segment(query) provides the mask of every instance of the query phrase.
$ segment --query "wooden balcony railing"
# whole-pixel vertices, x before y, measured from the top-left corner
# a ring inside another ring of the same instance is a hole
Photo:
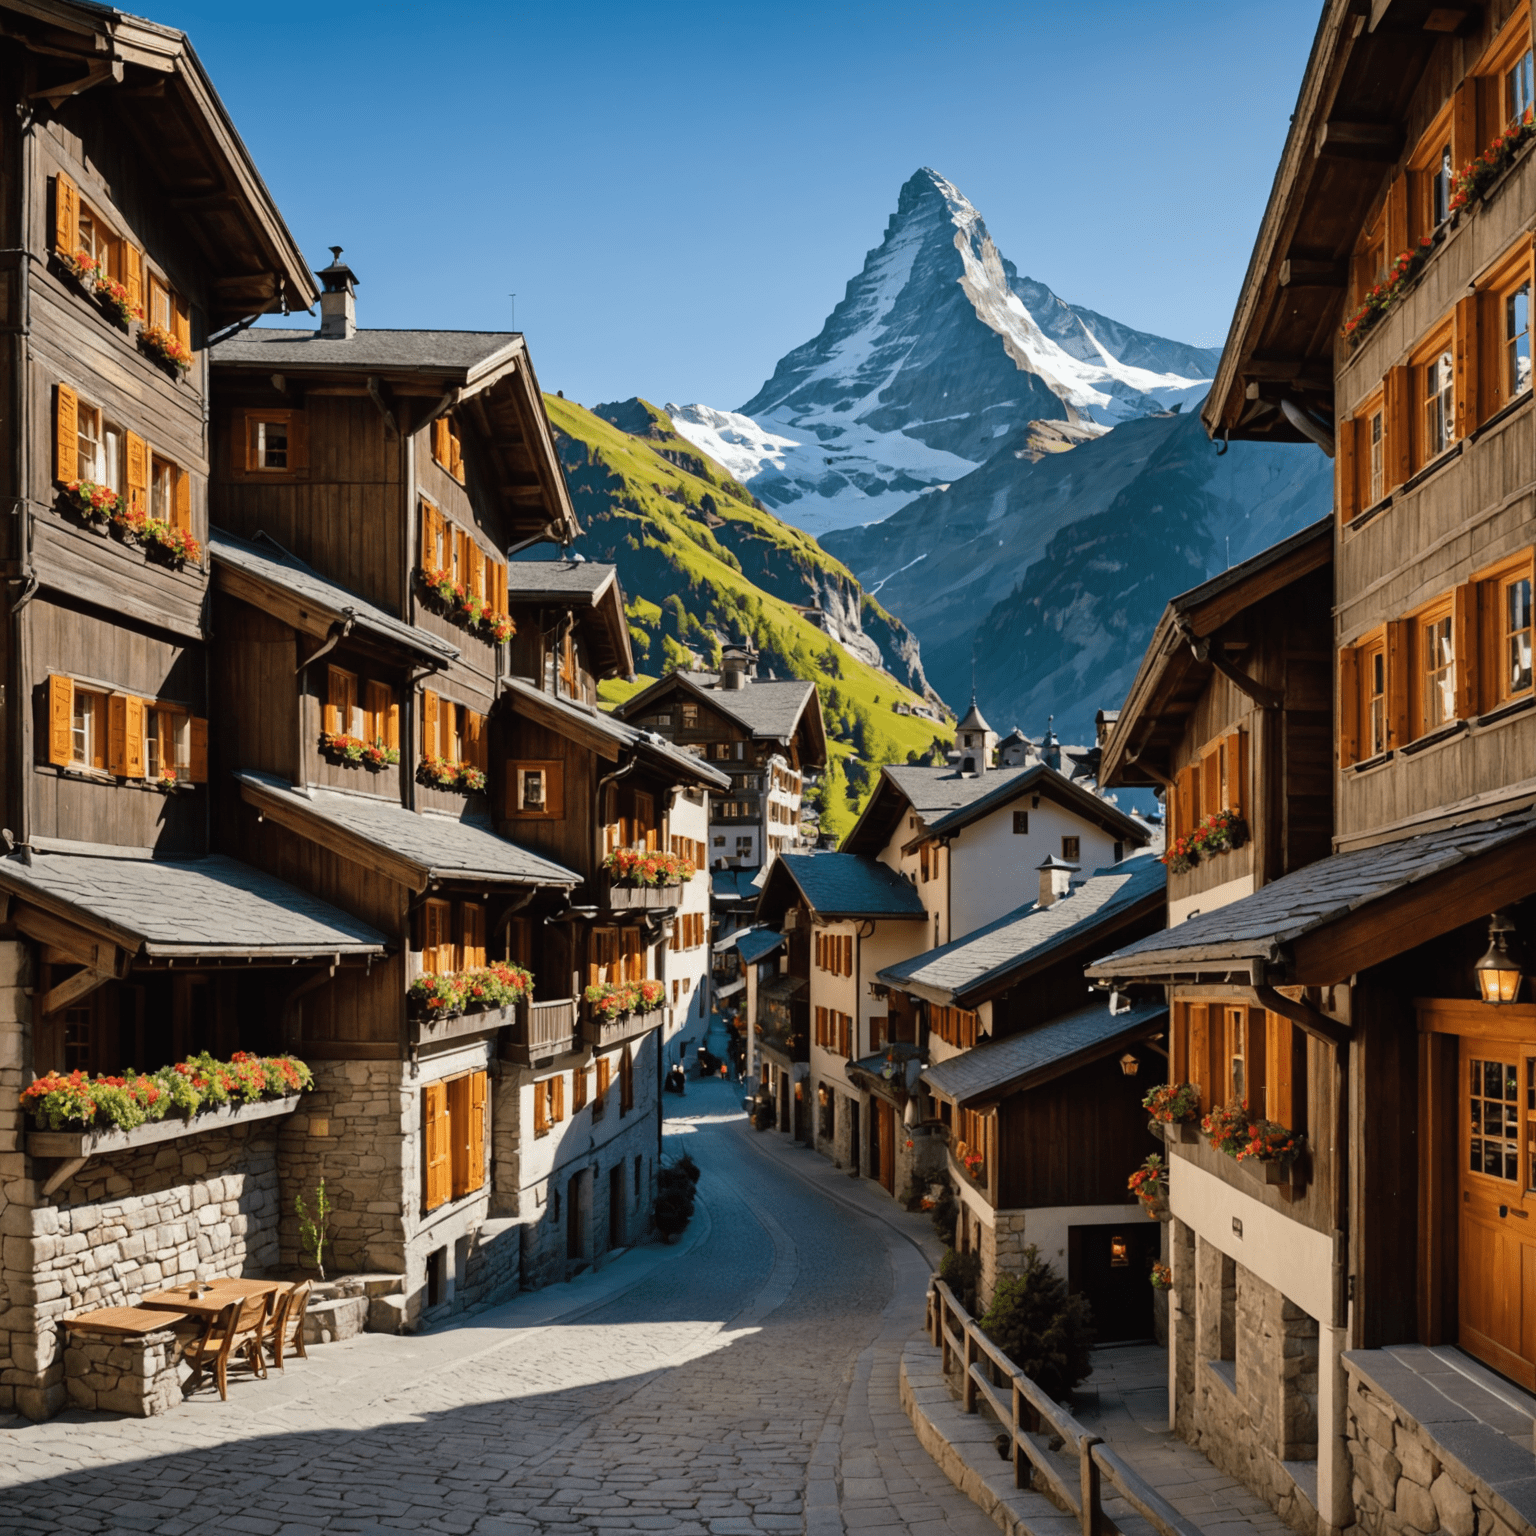
[[[1119,1528],[1103,1510],[1102,1487],[1104,1479],[1161,1536],[1203,1536],[1200,1528],[1185,1518],[1141,1477],[1117,1452],[1085,1428],[1016,1366],[984,1333],[945,1283],[935,1279],[928,1293],[926,1329],[932,1344],[940,1350],[945,1375],[957,1369],[961,1376],[961,1400],[965,1413],[978,1412],[978,1394],[985,1398],[1011,1442],[1015,1487],[1032,1488],[1078,1519],[1083,1536],[1097,1536]],[[1070,1475],[1072,1455],[1077,1459],[1075,1487]],[[1052,1438],[1059,1437],[1061,1451],[1051,1450]]]
[[[516,1005],[514,1016],[504,1038],[501,1055],[503,1059],[525,1065],[557,1056],[575,1049],[578,1005],[575,997],[555,1000],[524,1000]]]

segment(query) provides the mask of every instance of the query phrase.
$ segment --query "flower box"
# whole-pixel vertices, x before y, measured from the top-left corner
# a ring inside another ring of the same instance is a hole
[[[298,1109],[301,1095],[297,1092],[279,1098],[238,1105],[230,1104],[204,1111],[188,1119],[178,1116],[144,1123],[126,1131],[113,1125],[100,1129],[33,1130],[27,1134],[27,1153],[34,1157],[79,1159],[128,1150],[216,1130],[231,1128],[289,1114]]]
[[[1160,1126],[1166,1144],[1198,1145],[1202,1139],[1198,1124],[1193,1122],[1183,1122],[1181,1123],[1165,1123]]]
[[[515,623],[509,614],[494,608],[488,600],[470,592],[447,571],[433,568],[421,568],[416,572],[428,606],[460,627],[492,644],[499,645],[511,639],[516,633]]]
[[[193,358],[190,349],[170,331],[156,324],[146,324],[141,327],[138,338],[139,347],[145,354],[179,379],[184,379],[191,369]]]
[[[608,909],[616,911],[643,910],[657,909],[676,905],[682,897],[678,887],[635,887],[606,882],[605,904]]]
[[[426,787],[467,794],[485,790],[487,781],[483,771],[469,763],[455,763],[435,758],[426,758],[417,766],[416,781]]]

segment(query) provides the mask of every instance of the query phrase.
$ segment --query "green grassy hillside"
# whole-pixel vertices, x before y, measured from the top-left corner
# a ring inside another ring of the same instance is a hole
[[[590,559],[617,564],[626,595],[637,669],[648,681],[699,658],[706,667],[717,662],[720,638],[757,645],[761,670],[817,682],[832,756],[818,800],[825,830],[840,837],[847,830],[884,763],[922,759],[953,732],[921,717],[894,713],[893,705],[921,703],[921,697],[889,673],[856,658],[804,615],[807,608],[852,613],[900,627],[862,593],[852,575],[808,535],[777,520],[723,469],[676,435],[666,414],[639,400],[604,409],[617,423],[562,398],[545,396],[583,533],[576,547]],[[617,703],[640,685],[604,684],[603,701]]]

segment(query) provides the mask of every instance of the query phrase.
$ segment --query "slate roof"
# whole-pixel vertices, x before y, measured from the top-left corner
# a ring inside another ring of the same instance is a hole
[[[235,860],[218,855],[182,860],[35,852],[29,865],[20,854],[0,858],[0,889],[94,929],[112,933],[119,944],[132,953],[218,957],[382,954],[388,941],[376,929],[308,893]]]
[[[321,574],[264,534],[251,542],[218,528],[209,528],[208,549],[216,565],[224,565],[286,591],[337,618],[351,617],[355,628],[436,660],[448,662],[459,657],[460,650],[447,640],[407,624]]]
[[[1086,1062],[1120,1047],[1123,1043],[1156,1030],[1168,1018],[1168,1002],[1158,999],[1135,1005],[1128,1011],[1112,1014],[1105,999],[1021,1034],[986,1042],[923,1071],[922,1080],[933,1090],[960,1105],[1030,1088],[1032,1081],[1050,1076],[1077,1057]]]
[[[959,723],[955,729],[988,732],[991,728],[980,711],[975,694],[973,693],[967,714]]]
[[[713,707],[734,719],[755,737],[787,741],[794,733],[805,709],[815,692],[814,682],[799,680],[766,680],[750,679],[743,688],[731,689],[717,687],[718,673],[699,671],[676,671],[624,703],[625,712],[644,709],[665,685],[675,679],[687,683]]]
[[[323,337],[313,329],[254,326],[211,348],[212,363],[252,364],[277,371],[337,368],[437,372],[465,383],[494,367],[522,346],[522,333],[372,329],[358,329],[352,338]]]
[[[902,990],[913,990],[945,1006],[970,1006],[969,999],[979,999],[1013,973],[1117,921],[1131,909],[1166,890],[1166,869],[1159,859],[1145,853],[1099,871],[1044,909],[1033,902],[957,939],[879,971],[877,980]]]
[[[728,867],[711,871],[712,899],[716,902],[736,903],[756,900],[761,892],[754,883],[759,870]]]
[[[245,769],[235,773],[246,799],[261,807],[263,801],[303,821],[320,821],[361,842],[382,850],[420,871],[423,878],[468,878],[536,885],[576,886],[583,877],[498,835],[488,823],[454,819],[440,814],[412,812],[396,802],[317,788],[305,795],[281,778]]]
[[[776,864],[797,886],[809,905],[823,917],[924,919],[928,914],[914,885],[888,866],[868,857],[832,852],[780,854]]]
[[[686,773],[689,778],[702,781],[714,788],[727,791],[732,785],[729,774],[712,766],[701,757],[674,745],[658,734],[632,726],[625,721],[592,705],[549,693],[520,677],[503,678],[503,688],[512,695],[607,737],[622,748],[636,750]]]
[[[1425,833],[1369,848],[1334,854],[1277,879],[1254,894],[1154,934],[1091,964],[1086,973],[1093,979],[1173,972],[1206,962],[1233,962],[1240,970],[1250,961],[1279,962],[1289,943],[1416,883],[1437,880],[1458,866],[1536,832],[1536,808],[1499,818]]]
[[[617,576],[617,566],[600,562],[540,559],[515,559],[507,563],[508,597],[529,601],[543,599],[567,601],[573,598],[585,596],[596,602],[598,596]]]

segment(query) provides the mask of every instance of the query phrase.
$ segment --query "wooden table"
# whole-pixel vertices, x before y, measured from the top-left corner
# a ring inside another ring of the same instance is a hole
[[[139,1337],[174,1327],[191,1319],[183,1308],[153,1310],[139,1307],[109,1307],[93,1310],[64,1320],[64,1328],[70,1332],[88,1332],[127,1337]]]
[[[193,1299],[189,1294],[189,1287],[184,1286],[147,1295],[142,1300],[139,1306],[149,1309],[181,1312],[202,1320],[212,1319],[232,1301],[241,1297],[248,1299],[258,1296],[274,1297],[292,1288],[292,1282],[259,1279],[225,1278],[197,1287],[201,1295]]]

